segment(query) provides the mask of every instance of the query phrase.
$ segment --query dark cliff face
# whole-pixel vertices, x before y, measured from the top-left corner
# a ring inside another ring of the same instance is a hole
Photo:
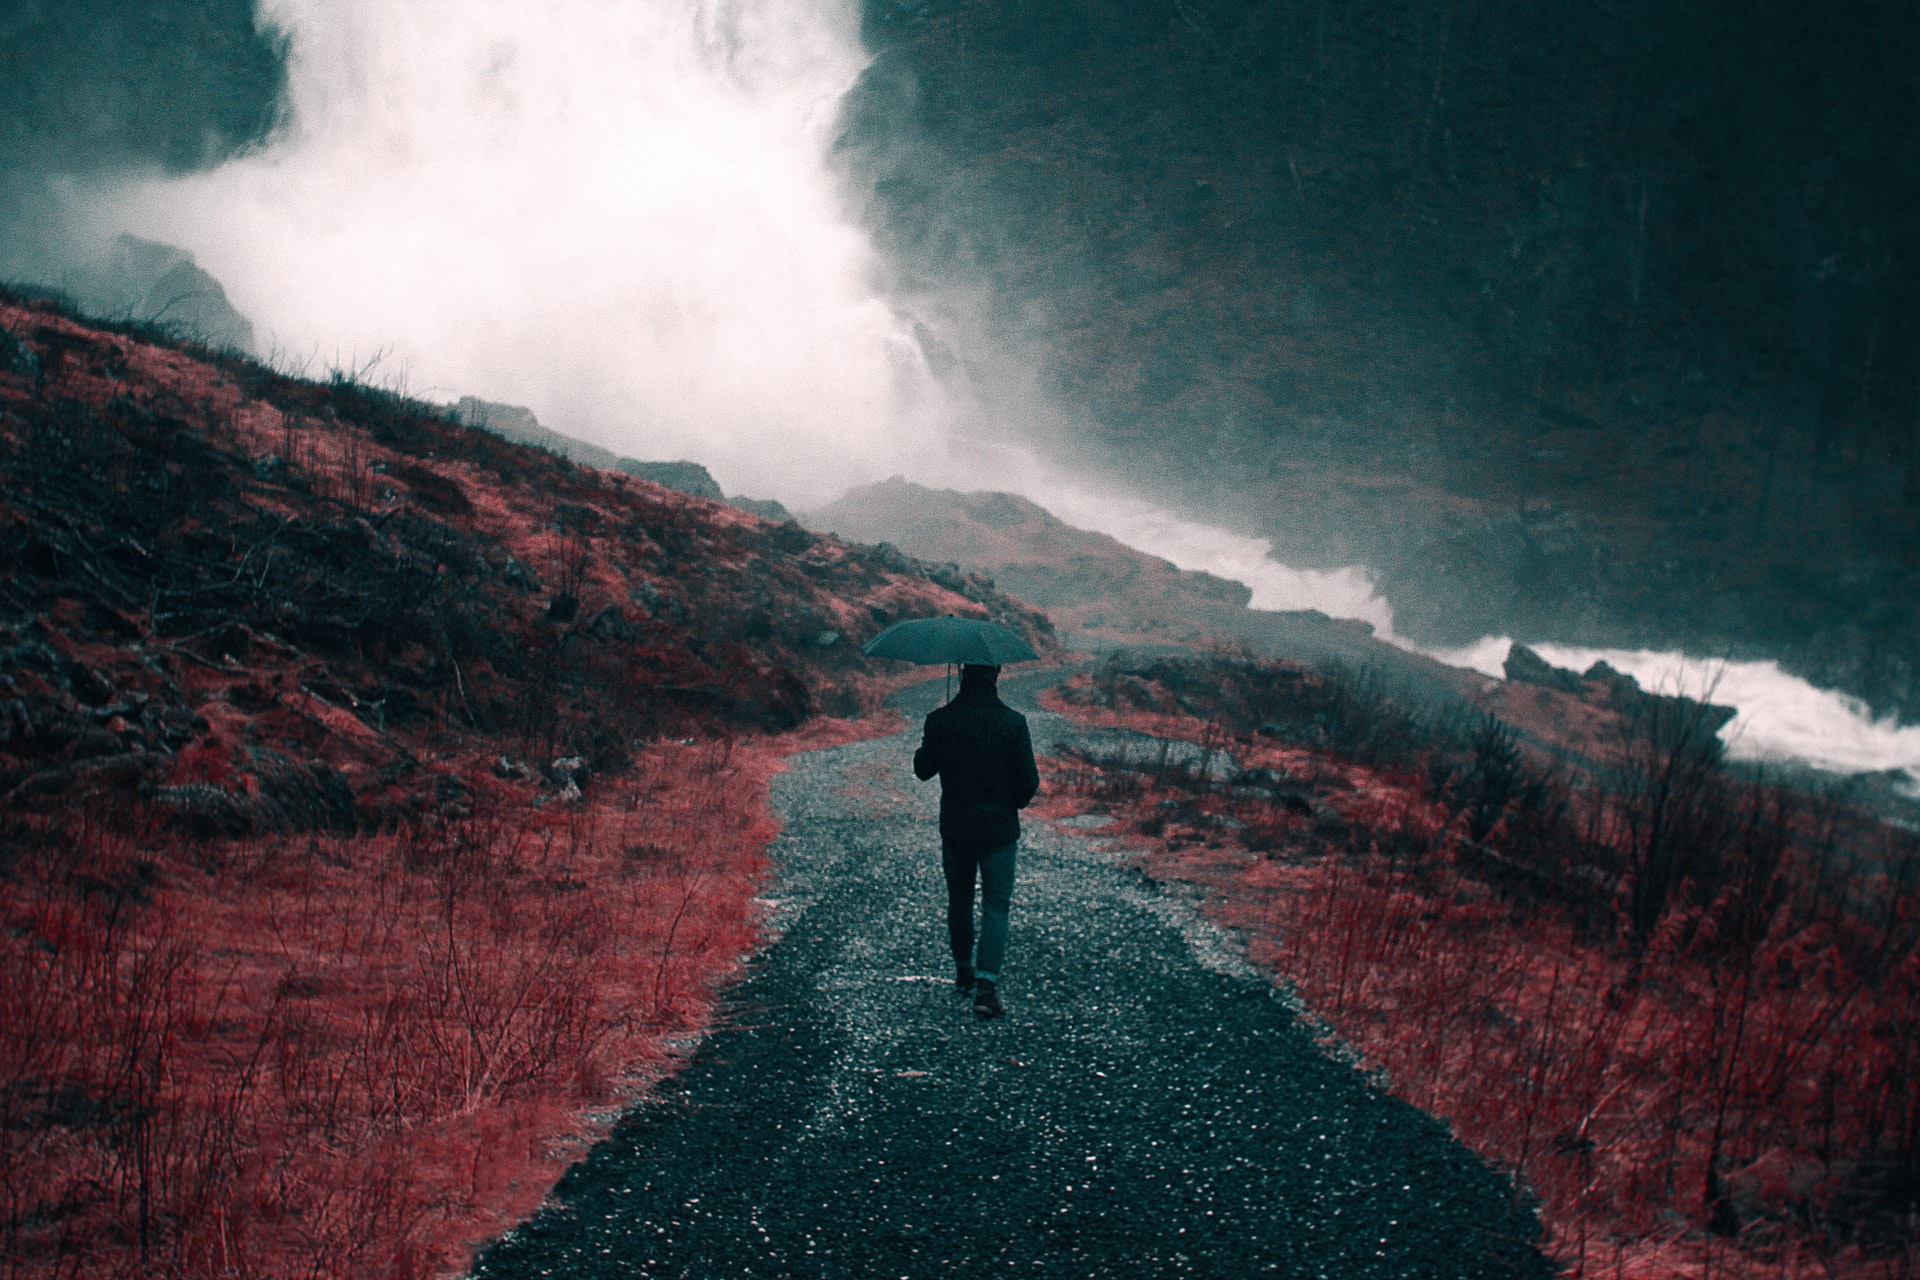
[[[210,166],[266,137],[277,119],[285,81],[284,44],[271,32],[256,28],[253,0],[197,0],[192,4],[133,0],[9,0],[0,13],[0,179],[0,276],[40,270],[62,233],[47,187],[49,179],[130,168],[182,172]]]
[[[83,173],[125,163],[181,171],[212,163],[263,136],[275,120],[284,79],[284,49],[278,38],[257,28],[252,0],[199,0],[195,3],[141,3],[136,0],[18,0],[0,13],[0,88],[9,104],[0,133],[0,173],[15,181],[25,173]]]
[[[1037,0],[891,5],[868,4],[865,37],[877,56],[845,109],[843,158],[909,296],[986,287],[985,325],[1038,372],[1076,427],[1041,444],[1119,473],[1190,510],[1269,535],[1296,561],[1364,560],[1380,570],[1406,630],[1439,641],[1491,630],[1604,643],[1666,643],[1784,657],[1806,672],[1920,716],[1920,128],[1920,18],[1910,7],[1634,0],[1603,6],[1529,0],[1307,0],[1278,4]]]

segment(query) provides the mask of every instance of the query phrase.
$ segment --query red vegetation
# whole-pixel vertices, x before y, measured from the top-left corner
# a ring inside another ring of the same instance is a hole
[[[666,1069],[671,1044],[709,1017],[714,988],[752,944],[771,778],[787,751],[866,731],[845,718],[878,706],[857,645],[897,616],[987,611],[1049,648],[1044,620],[970,579],[929,580],[919,566],[464,430],[434,409],[344,382],[318,386],[0,297],[0,1026],[0,1257],[7,1275],[423,1276],[464,1266],[472,1247],[532,1208],[601,1118]]]
[[[587,1110],[619,1101],[665,1069],[663,1038],[699,1028],[712,986],[750,946],[773,751],[714,744],[654,749],[587,803],[530,809],[514,788],[477,776],[467,816],[377,836],[279,835],[205,845],[156,831],[24,819],[9,834],[21,844],[5,894],[7,983],[0,1014],[12,1031],[0,1173],[11,1267],[25,1274],[430,1275],[464,1265],[466,1244],[490,1237],[532,1208],[586,1134]]]
[[[1050,761],[1055,813],[1102,809],[1117,815],[1153,876],[1201,885],[1211,910],[1289,983],[1334,1039],[1352,1047],[1398,1095],[1448,1120],[1465,1143],[1518,1174],[1516,1189],[1539,1199],[1553,1254],[1572,1276],[1908,1276],[1920,1257],[1920,841],[1835,804],[1728,777],[1686,732],[1683,703],[1654,704],[1617,751],[1620,767],[1570,782],[1532,772],[1493,722],[1466,732],[1421,722],[1383,698],[1356,695],[1348,677],[1214,659],[1078,677],[1056,701],[1071,716],[1175,736],[1201,749]],[[1353,719],[1389,722],[1398,750],[1356,723],[1338,732],[1343,753],[1309,731],[1314,710],[1339,702]]]

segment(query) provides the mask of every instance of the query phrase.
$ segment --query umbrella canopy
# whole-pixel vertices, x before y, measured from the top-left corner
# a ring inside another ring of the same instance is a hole
[[[1036,660],[1038,655],[1022,637],[1002,625],[988,621],[951,615],[904,621],[887,628],[864,647],[864,654],[928,665],[955,663],[999,666],[1015,662]]]

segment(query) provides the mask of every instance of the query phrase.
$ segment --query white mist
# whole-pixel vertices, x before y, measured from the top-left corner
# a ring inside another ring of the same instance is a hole
[[[911,469],[941,438],[939,399],[914,342],[876,290],[872,248],[844,209],[825,162],[838,101],[864,65],[854,0],[262,0],[260,18],[289,39],[289,107],[283,128],[266,147],[203,174],[172,180],[124,180],[76,192],[74,216],[103,238],[122,231],[183,246],[223,283],[282,363],[317,374],[339,367],[435,400],[467,394],[532,406],[545,424],[636,457],[693,457],[710,464],[728,488],[810,505],[857,481]]]

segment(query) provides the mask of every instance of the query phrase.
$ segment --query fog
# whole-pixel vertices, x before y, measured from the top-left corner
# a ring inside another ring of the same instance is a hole
[[[555,1],[539,6],[489,0],[262,0],[259,18],[287,38],[287,91],[281,123],[264,144],[196,175],[124,174],[66,184],[67,254],[80,262],[125,233],[182,247],[217,278],[256,330],[255,346],[282,369],[316,376],[337,370],[435,401],[470,394],[532,407],[546,425],[637,458],[689,458],[709,465],[726,489],[810,508],[861,482],[899,473],[932,485],[1014,489],[1076,523],[1175,562],[1247,584],[1257,609],[1312,609],[1369,623],[1381,637],[1409,648],[1365,567],[1299,571],[1276,562],[1266,541],[1210,527],[1049,467],[1004,441],[990,445],[960,427],[968,415],[929,368],[925,327],[888,293],[888,274],[830,162],[837,110],[866,63],[852,0]],[[1920,767],[1920,731],[1876,723],[1854,699],[1817,690],[1768,662],[1713,666],[1713,697],[1740,709],[1726,736],[1736,757],[1799,760],[1840,771]],[[1695,691],[1710,668],[1693,656],[1540,646],[1550,661],[1582,668],[1601,658],[1655,689]],[[1497,674],[1508,641],[1492,637],[1434,657]],[[1001,413],[1021,413],[1021,370],[988,397]],[[1009,354],[960,351],[976,373]],[[1032,403],[1033,419],[1061,420],[1062,407]],[[955,353],[940,343],[932,363],[950,374]]]
[[[942,451],[945,411],[909,325],[876,290],[880,269],[825,164],[838,101],[864,65],[854,4],[831,0],[737,0],[733,3],[467,0],[263,0],[260,16],[289,40],[285,120],[266,145],[201,174],[174,178],[124,176],[68,188],[68,220],[78,240],[100,244],[123,232],[183,247],[220,281],[259,334],[255,344],[282,367],[317,375],[338,369],[433,400],[468,394],[531,406],[545,424],[638,458],[698,458],[730,489],[805,505],[831,497],[851,481],[925,469]]]

